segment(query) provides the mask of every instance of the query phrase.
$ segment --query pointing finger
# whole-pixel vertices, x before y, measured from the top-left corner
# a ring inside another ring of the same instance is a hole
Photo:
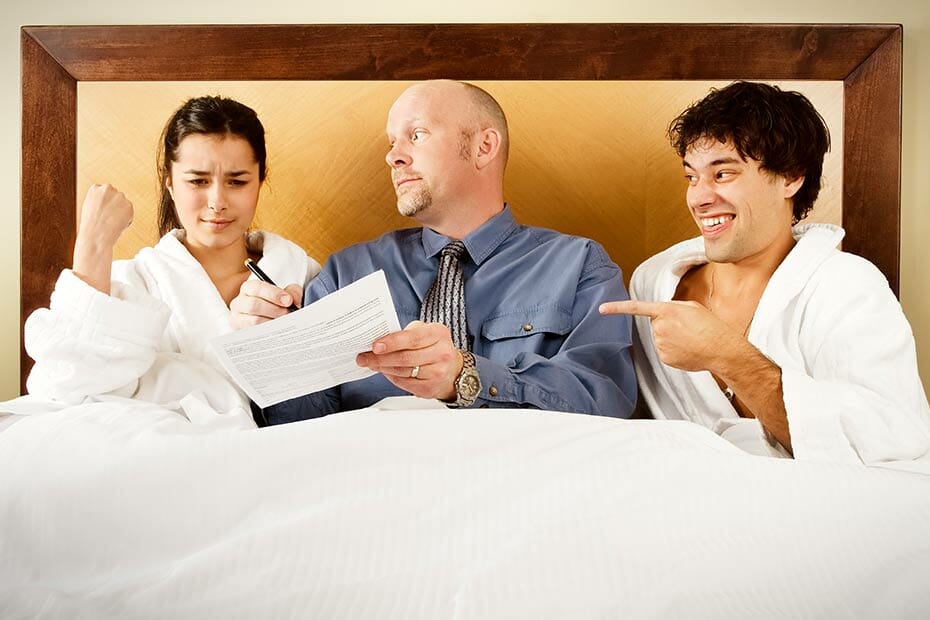
[[[661,302],[652,302],[632,300],[627,301],[607,302],[599,305],[599,313],[608,315],[617,314],[647,316],[651,318],[656,318],[662,314],[668,304]]]

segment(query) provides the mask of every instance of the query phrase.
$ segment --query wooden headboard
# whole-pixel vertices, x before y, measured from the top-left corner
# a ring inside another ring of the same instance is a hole
[[[729,80],[733,79],[838,81],[843,85],[843,136],[834,135],[834,141],[842,144],[842,223],[848,232],[843,248],[869,258],[882,270],[897,293],[899,278],[899,248],[902,28],[898,25],[519,24],[449,24],[443,25],[135,26],[29,26],[22,28],[22,195],[21,322],[36,308],[46,305],[58,272],[69,265],[76,231],[78,82],[100,81],[415,80],[443,77],[472,80]],[[21,351],[22,388],[32,362]]]

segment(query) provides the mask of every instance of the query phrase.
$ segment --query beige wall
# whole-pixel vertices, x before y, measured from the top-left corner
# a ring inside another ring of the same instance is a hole
[[[925,385],[930,386],[930,283],[926,275],[930,262],[930,81],[930,7],[925,0],[892,0],[861,7],[842,0],[823,0],[817,3],[795,0],[762,5],[746,2],[742,7],[718,0],[690,3],[660,0],[629,6],[616,0],[579,0],[570,4],[555,0],[538,0],[530,5],[514,0],[483,1],[455,7],[444,7],[434,0],[388,4],[367,0],[340,7],[333,3],[309,5],[303,0],[287,0],[259,5],[254,2],[203,0],[194,4],[177,0],[148,1],[128,0],[121,4],[100,0],[85,0],[79,3],[49,0],[6,0],[4,25],[0,35],[0,129],[6,138],[0,146],[0,187],[7,189],[1,203],[8,226],[0,230],[0,286],[8,292],[0,302],[0,399],[18,394],[19,186],[20,147],[19,48],[19,27],[28,24],[264,23],[519,22],[560,21],[655,22],[816,22],[903,23],[905,36],[902,240],[902,304],[914,327]]]
[[[385,133],[386,110],[409,82],[392,81],[340,82],[262,82],[82,82],[78,84],[77,192],[79,205],[91,183],[108,181],[124,192],[134,206],[133,223],[120,237],[113,254],[126,259],[157,240],[158,185],[153,171],[156,145],[166,118],[187,98],[211,93],[232,97],[256,109],[266,130],[269,178],[263,186],[253,227],[285,235],[322,263],[333,252],[391,230],[415,225],[392,209],[395,197],[385,159],[388,143]],[[474,81],[498,100],[507,114],[512,144],[505,179],[505,195],[519,221],[595,239],[602,244],[628,280],[636,266],[657,252],[696,234],[695,224],[683,201],[685,182],[680,159],[664,136],[669,121],[689,104],[728,82],[668,81]],[[838,139],[825,158],[822,191],[806,222],[841,223],[843,143]],[[843,82],[781,81],[780,87],[803,92],[820,112],[834,137],[843,134]]]

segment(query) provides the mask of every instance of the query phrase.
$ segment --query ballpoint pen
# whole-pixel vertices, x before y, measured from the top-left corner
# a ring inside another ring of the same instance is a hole
[[[247,258],[244,262],[245,266],[259,279],[264,282],[277,286],[278,286],[251,258]],[[288,311],[291,312],[298,310],[297,305],[293,303],[288,307]]]

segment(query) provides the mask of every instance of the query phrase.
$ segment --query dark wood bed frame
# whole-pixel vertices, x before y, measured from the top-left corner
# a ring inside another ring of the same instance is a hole
[[[21,322],[35,309],[46,305],[59,272],[70,264],[75,239],[77,83],[81,81],[238,80],[418,80],[440,77],[476,80],[827,80],[844,82],[844,125],[843,224],[847,231],[844,248],[870,259],[883,271],[897,294],[899,280],[902,27],[898,25],[653,24],[572,24],[317,25],[53,26],[24,26],[21,31],[22,107]],[[32,363],[21,348],[21,390]]]

